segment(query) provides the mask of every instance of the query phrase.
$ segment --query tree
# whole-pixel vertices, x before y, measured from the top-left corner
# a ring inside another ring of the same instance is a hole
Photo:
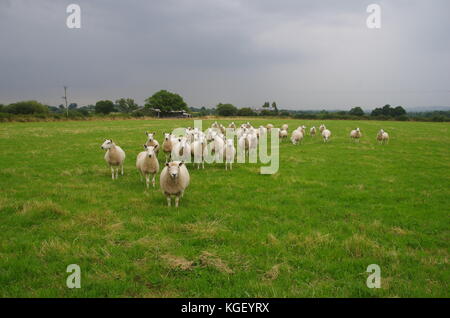
[[[114,111],[114,104],[112,101],[108,100],[100,100],[102,101],[98,101],[95,106],[95,112],[98,113],[108,114],[113,111]]]
[[[145,100],[145,107],[148,108],[159,109],[163,112],[178,111],[180,110],[189,111],[187,105],[181,96],[175,93],[170,92],[166,90],[161,90]]]
[[[67,107],[70,109],[76,109],[78,105],[76,104],[78,103],[72,103]]]
[[[230,104],[225,104],[219,103],[216,107],[216,111],[218,115],[223,116],[232,116],[236,115],[238,111],[236,107],[234,105]]]
[[[278,110],[276,102],[273,102],[272,105],[273,111],[274,109],[275,114],[278,114]]]
[[[361,107],[353,107],[349,112],[350,115],[357,116],[363,116],[364,114],[364,112]]]
[[[116,99],[116,104],[120,112],[129,113],[137,109],[138,109],[139,106],[135,103],[134,99],[130,98],[121,98],[117,100]]]
[[[270,107],[270,103],[269,102],[265,102],[262,107],[265,108],[269,108]]]
[[[393,114],[393,110],[389,104],[385,105],[382,109],[382,114],[385,116],[392,116]]]
[[[257,115],[252,109],[247,107],[248,108],[242,108],[237,111],[237,115],[240,116],[255,116]]]
[[[34,100],[29,100],[31,101],[24,101],[11,104],[6,107],[5,108],[6,112],[12,113],[15,114],[31,114],[44,113],[48,113],[48,107]]]
[[[393,109],[393,115],[396,117],[404,115],[406,115],[406,113],[405,109],[401,106],[398,106]]]

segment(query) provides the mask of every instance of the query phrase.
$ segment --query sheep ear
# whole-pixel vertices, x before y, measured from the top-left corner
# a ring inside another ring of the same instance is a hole
[[[143,145],[143,146],[146,150],[148,148],[146,144]]]
[[[166,162],[165,164],[168,168],[169,166],[169,162]]]
[[[181,167],[184,163],[184,161],[181,161],[178,166]]]

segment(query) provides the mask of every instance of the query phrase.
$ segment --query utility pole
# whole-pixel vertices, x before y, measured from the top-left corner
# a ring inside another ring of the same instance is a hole
[[[67,88],[68,87],[64,86],[64,96],[62,97],[65,101],[66,111],[66,115],[68,118],[68,109],[67,94]]]

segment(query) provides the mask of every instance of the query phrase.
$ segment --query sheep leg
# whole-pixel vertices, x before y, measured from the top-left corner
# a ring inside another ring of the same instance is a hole
[[[147,189],[149,188],[150,178],[149,174],[146,174],[145,177],[146,181],[146,185]]]
[[[172,206],[171,205],[171,198],[169,194],[168,196],[166,196],[168,207]]]
[[[123,163],[121,166],[121,174],[123,177],[124,173],[123,168]]]
[[[112,180],[114,180],[115,179],[114,174],[114,168],[111,166],[110,165],[112,176]]]
[[[156,174],[153,174],[152,182],[154,189],[155,187],[155,182]]]
[[[178,207],[179,205],[179,201],[180,197],[178,196],[176,196],[175,199],[175,207]]]
[[[116,170],[116,179],[118,179],[119,169],[119,167],[117,167]]]

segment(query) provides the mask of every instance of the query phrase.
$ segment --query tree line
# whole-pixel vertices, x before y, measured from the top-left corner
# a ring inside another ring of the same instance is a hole
[[[199,107],[189,107],[180,95],[166,90],[161,90],[146,99],[144,105],[140,106],[131,98],[121,98],[114,101],[108,100],[99,100],[96,104],[79,107],[76,103],[70,103],[67,108],[62,104],[57,107],[45,105],[34,100],[17,102],[7,105],[0,104],[0,121],[5,121],[28,117],[61,119],[68,117],[73,119],[97,116],[113,116],[132,117],[155,116],[162,117],[169,116],[174,113],[188,113],[194,117],[215,116],[249,116],[253,117],[260,116],[276,116],[303,119],[364,119],[387,120],[411,120],[434,121],[450,121],[450,111],[437,111],[409,113],[401,106],[392,106],[388,104],[382,107],[374,108],[370,113],[366,113],[361,107],[353,107],[347,111],[332,111],[322,110],[318,111],[292,110],[279,109],[276,102],[264,102],[259,108],[245,107],[239,108],[230,103],[218,103],[215,108]]]

